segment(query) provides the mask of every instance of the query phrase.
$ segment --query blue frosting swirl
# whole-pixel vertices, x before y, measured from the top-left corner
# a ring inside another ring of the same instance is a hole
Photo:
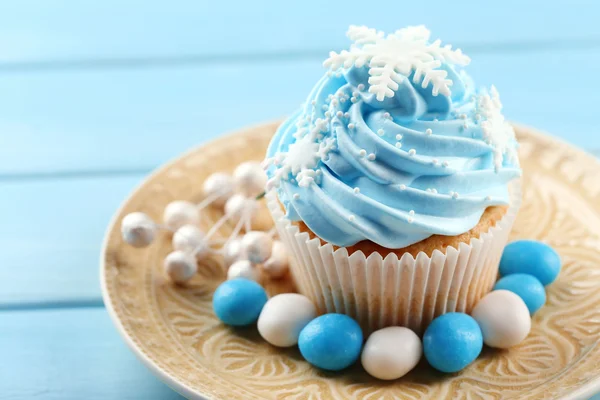
[[[462,70],[445,63],[440,67],[446,71],[453,84],[450,96],[434,95],[430,86],[424,88],[409,76],[405,77],[393,96],[380,101],[368,90],[368,67],[355,67],[328,73],[317,82],[303,107],[280,126],[269,147],[267,157],[272,163],[267,171],[271,186],[276,188],[290,220],[302,220],[319,237],[338,246],[349,246],[364,240],[369,240],[387,248],[402,248],[434,235],[459,235],[476,226],[487,206],[509,204],[508,182],[521,174],[517,159],[505,156],[514,153],[517,145],[513,137],[508,137],[500,149],[497,142],[490,140],[489,130],[496,124],[482,108],[483,100],[491,100],[488,91],[476,91],[470,77]]]

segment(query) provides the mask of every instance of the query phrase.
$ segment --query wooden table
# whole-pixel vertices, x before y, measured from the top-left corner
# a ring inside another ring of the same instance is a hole
[[[344,33],[349,24],[364,24],[386,30],[425,23],[437,37],[462,48],[473,60],[469,70],[479,84],[498,86],[509,118],[546,131],[600,155],[600,131],[597,120],[600,96],[600,4],[594,0],[521,1],[413,1],[381,0],[366,10],[364,1],[267,1],[137,0],[23,0],[0,2],[0,301],[0,399],[175,399],[180,397],[151,375],[130,352],[115,331],[103,307],[98,280],[98,262],[102,237],[112,213],[137,183],[154,168],[183,151],[233,129],[287,115],[300,104],[323,71],[321,64],[329,50],[348,46]]]

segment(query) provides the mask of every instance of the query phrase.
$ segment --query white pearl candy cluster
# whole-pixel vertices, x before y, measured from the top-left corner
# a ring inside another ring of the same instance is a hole
[[[252,226],[259,210],[257,197],[263,192],[268,178],[259,162],[246,162],[238,165],[232,176],[222,172],[213,173],[203,183],[204,200],[197,204],[187,201],[178,200],[170,203],[164,208],[162,224],[156,223],[147,214],[140,212],[133,212],[124,217],[121,224],[122,240],[135,247],[142,248],[151,245],[160,230],[173,232],[172,241],[174,251],[164,259],[164,271],[174,283],[183,283],[191,279],[197,272],[197,261],[216,253],[222,255],[227,266],[229,279],[243,277],[257,281],[260,277],[259,264],[263,264],[263,269],[267,275],[278,278],[284,275],[288,268],[287,252],[281,242],[272,240],[273,232],[252,231]],[[224,216],[206,233],[200,229],[200,211],[209,206],[224,207]],[[213,249],[211,238],[228,220],[236,225],[230,237],[220,249]],[[243,228],[247,233],[241,238],[237,237]]]

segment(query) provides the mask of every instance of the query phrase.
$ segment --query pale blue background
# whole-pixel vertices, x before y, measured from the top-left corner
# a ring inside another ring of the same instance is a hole
[[[593,153],[600,154],[599,112],[600,96],[600,4],[595,0],[525,1],[382,0],[367,8],[368,1],[305,0],[301,2],[278,1],[124,0],[0,0],[0,328],[0,399],[180,399],[146,370],[127,349],[113,327],[103,307],[98,282],[98,260],[103,232],[118,205],[149,171],[188,148],[233,129],[284,116],[300,104],[314,81],[324,72],[320,64],[330,50],[347,46],[344,32],[349,24],[365,24],[385,30],[423,23],[446,42],[462,47],[473,59],[470,70],[480,84],[497,84],[509,118],[547,131]]]

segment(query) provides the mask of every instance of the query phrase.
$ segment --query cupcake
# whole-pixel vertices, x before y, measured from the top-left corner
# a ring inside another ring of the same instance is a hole
[[[345,313],[356,319],[367,333],[386,326],[401,325],[421,333],[435,316],[454,311],[467,312],[492,288],[497,276],[499,261],[520,204],[520,170],[514,130],[504,118],[498,91],[494,88],[478,88],[463,69],[471,60],[459,50],[430,39],[430,32],[423,26],[403,28],[389,35],[364,27],[351,26],[347,35],[353,43],[348,51],[332,52],[323,64],[327,70],[311,91],[304,105],[279,127],[268,149],[265,166],[269,177],[267,199],[278,233],[293,255],[291,270],[299,291],[313,300],[321,312]]]

